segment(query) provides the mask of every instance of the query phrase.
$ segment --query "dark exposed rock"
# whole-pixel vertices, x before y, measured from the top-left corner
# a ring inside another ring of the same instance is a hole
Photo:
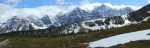
[[[116,17],[112,17],[112,18],[115,23],[113,24],[124,24],[124,20],[123,19],[121,16],[114,16]]]
[[[103,22],[108,25],[109,25],[111,20],[111,17],[107,17],[105,21]]]
[[[113,25],[114,24],[124,24],[124,19],[120,16],[113,16],[115,17],[110,17],[106,18],[105,23],[105,24],[109,25],[112,20]]]
[[[138,22],[144,19],[143,16],[136,12],[133,12],[129,14],[131,18],[128,20],[132,21],[133,20]]]
[[[86,25],[90,27],[96,26],[95,25],[95,23],[91,22],[85,22],[85,26]]]
[[[96,23],[100,26],[104,25],[104,22],[102,20],[98,20],[94,22]]]
[[[40,19],[42,20],[44,24],[48,25],[52,23],[51,20],[48,15],[45,16]]]
[[[150,33],[148,34],[146,35],[150,35]]]
[[[129,19],[131,22],[131,18],[133,19],[133,20],[138,22],[144,19],[149,16],[150,16],[149,10],[150,12],[150,4],[148,4],[148,5],[143,7],[137,11],[130,13],[129,16],[132,17]]]

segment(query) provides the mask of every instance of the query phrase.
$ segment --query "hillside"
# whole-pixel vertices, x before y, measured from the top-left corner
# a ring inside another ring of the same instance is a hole
[[[139,24],[134,24],[127,26],[117,28],[109,29],[101,31],[96,31],[89,33],[79,34],[73,35],[75,34],[69,35],[65,35],[64,37],[64,35],[57,37],[59,36],[55,37],[57,36],[49,37],[44,37],[44,35],[41,39],[41,37],[39,38],[35,37],[37,38],[33,37],[29,36],[30,35],[26,36],[22,37],[23,36],[11,36],[7,35],[9,36],[6,35],[2,37],[1,35],[1,38],[9,38],[11,40],[7,46],[4,47],[7,48],[44,48],[42,47],[47,48],[51,47],[58,48],[64,48],[68,47],[69,48],[69,47],[74,48],[86,48],[88,47],[88,43],[94,41],[108,37],[113,36],[119,34],[120,34],[136,31],[148,29],[150,28],[149,23],[150,25],[150,21],[145,21],[147,22],[143,22]],[[131,28],[134,27],[136,28]]]

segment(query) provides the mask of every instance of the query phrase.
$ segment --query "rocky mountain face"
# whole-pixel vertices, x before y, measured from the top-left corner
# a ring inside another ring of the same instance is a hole
[[[40,29],[44,29],[51,26],[52,25],[54,24],[52,23],[50,18],[48,17],[50,16],[45,15],[47,16],[42,17],[44,18],[39,18],[34,16],[30,16],[26,18],[21,18],[17,16],[15,16],[10,19],[6,22],[2,24],[1,25],[1,30],[7,32],[13,31],[17,31],[30,30]]]
[[[96,18],[106,17],[113,16],[118,16],[129,13],[133,11],[133,9],[132,9],[129,7],[128,7],[121,9],[117,9],[111,8],[103,4],[102,5],[94,9],[91,14],[92,15]]]
[[[76,33],[83,32],[87,32],[92,30],[95,31],[93,30],[98,30],[107,29],[115,27],[120,27],[132,24],[136,24],[140,23],[144,21],[150,20],[150,4],[146,6],[145,6],[138,10],[130,13],[129,14],[125,14],[120,16],[112,16],[104,18],[101,18],[93,20],[86,21],[82,22],[69,25],[64,27],[65,28],[62,32],[72,33],[72,32]]]
[[[94,9],[92,10],[94,11],[88,12],[87,12],[83,10],[78,7],[77,7],[72,11],[66,14],[62,15],[57,15],[56,17],[58,21],[59,22],[63,25],[75,23],[85,21],[91,20],[95,19],[108,17],[113,16],[117,16],[125,14],[130,13],[134,10],[132,9],[129,7],[128,7],[121,9],[117,9],[111,8],[103,4],[102,5]]]
[[[58,27],[62,26],[76,23],[82,22],[84,23],[81,23],[73,26],[79,26],[75,28],[78,28],[85,29],[81,27],[85,27],[81,24],[84,24],[89,25],[93,27],[97,25],[98,26],[106,25],[107,24],[111,24],[108,22],[113,21],[117,24],[118,24],[122,23],[123,25],[124,18],[123,18],[120,16],[118,15],[121,15],[126,14],[132,12],[132,14],[135,14],[132,11],[134,10],[132,9],[129,7],[128,7],[121,9],[117,9],[111,8],[103,4],[103,5],[100,6],[94,9],[92,10],[94,11],[88,12],[87,12],[83,10],[78,7],[74,8],[72,11],[62,15],[61,13],[57,15],[55,16],[57,17],[51,18],[47,15],[46,15],[41,18],[39,18],[33,15],[29,16],[25,18],[21,18],[17,16],[12,17],[11,19],[7,20],[7,22],[1,23],[0,28],[1,32],[6,32],[17,31],[30,30],[43,29],[47,28]],[[101,20],[97,20],[93,22],[83,22],[84,21],[99,19],[99,18],[103,18]],[[78,29],[75,29],[77,30],[73,30],[76,32],[78,32]],[[133,16],[131,15],[129,14],[129,16]],[[106,20],[106,21],[103,20],[107,19]],[[133,18],[134,20],[134,15]],[[67,31],[69,31],[68,29]],[[116,16],[118,17],[115,17]],[[96,23],[98,24],[95,24]]]

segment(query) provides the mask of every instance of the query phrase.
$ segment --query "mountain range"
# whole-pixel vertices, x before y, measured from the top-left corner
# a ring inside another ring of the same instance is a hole
[[[116,26],[113,24],[121,25],[121,26],[124,25],[128,24],[130,21],[134,21],[132,19],[134,19],[138,21],[142,20],[144,18],[140,18],[141,17],[139,13],[139,18],[132,16],[132,15],[137,14],[133,12],[134,10],[129,7],[124,8],[120,9],[115,9],[103,4],[102,5],[94,9],[90,12],[85,12],[87,11],[83,10],[79,7],[74,8],[73,10],[65,14],[62,14],[61,12],[53,18],[50,18],[50,16],[46,15],[41,18],[39,18],[33,15],[31,15],[25,18],[22,18],[18,16],[14,16],[10,19],[7,20],[7,21],[0,24],[0,31],[4,33],[5,32],[19,31],[30,30],[43,29],[48,28],[59,27],[67,25],[70,25],[70,23],[72,27],[70,28],[69,29],[73,28],[77,28],[78,29],[74,29],[73,32],[80,32],[78,31],[82,32],[88,29],[88,30],[91,29],[89,30],[94,30],[102,28],[106,29],[105,28],[107,27],[103,27],[107,25],[109,27],[113,27],[112,25]],[[68,31],[71,31],[67,29],[69,28],[67,28],[65,29]],[[131,19],[130,18],[129,16],[131,16]],[[112,24],[111,26],[108,25]],[[129,13],[131,14],[128,14]],[[123,16],[120,16],[121,15]],[[100,26],[102,27],[99,27]]]
[[[127,25],[136,24],[140,23],[144,21],[150,20],[150,4],[146,6],[145,6],[140,9],[127,14],[122,15],[118,16],[111,16],[103,18],[96,19],[82,22],[72,24],[64,27],[65,28],[62,32],[72,33],[73,31],[75,33],[84,32],[97,31],[106,29],[110,29],[116,27],[114,28],[118,27],[127,26]]]

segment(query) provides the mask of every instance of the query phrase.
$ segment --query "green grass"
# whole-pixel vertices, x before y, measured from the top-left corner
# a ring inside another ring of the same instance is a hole
[[[8,38],[6,37],[0,37],[0,42],[6,40]]]
[[[59,38],[55,39],[41,38],[22,38],[18,37],[20,38],[11,39],[10,43],[8,44],[9,45],[4,47],[7,48],[52,48],[50,47],[54,48],[52,47],[56,48],[60,48],[64,46],[65,47],[67,43],[68,39],[62,38],[61,38],[57,39]]]
[[[3,48],[86,48],[88,47],[88,43],[94,41],[108,37],[120,34],[127,33],[135,31],[150,29],[150,21],[146,21],[148,22],[143,22],[139,24],[136,24],[122,27],[118,28],[107,29],[102,31],[96,31],[88,33],[81,34],[71,35],[59,36],[51,38],[52,37],[41,37],[37,38],[33,37],[17,37],[17,34],[15,37],[5,36],[8,37],[10,39],[9,43]],[[143,44],[146,43],[145,41]],[[1,37],[2,39],[2,36]]]

